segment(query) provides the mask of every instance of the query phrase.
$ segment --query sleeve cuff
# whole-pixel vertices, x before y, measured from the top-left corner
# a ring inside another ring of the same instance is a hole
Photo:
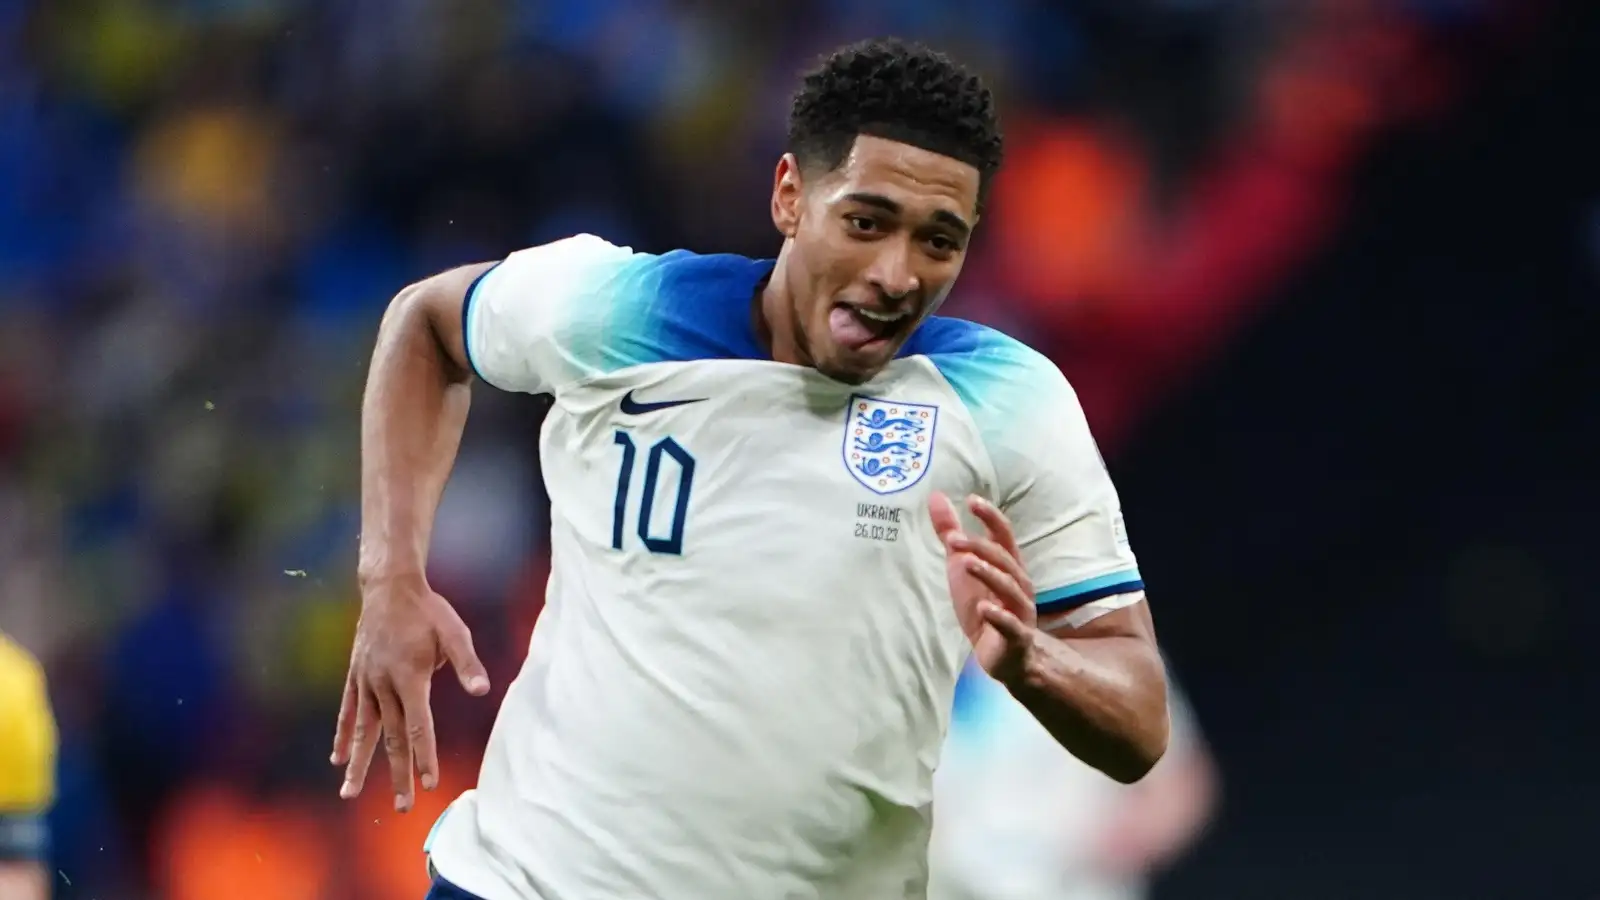
[[[1036,609],[1041,614],[1062,612],[1101,598],[1144,590],[1145,586],[1138,569],[1134,568],[1080,581],[1038,593],[1036,597]]]
[[[499,268],[503,260],[491,266],[475,278],[469,286],[463,299],[462,310],[463,347],[469,369],[479,378],[486,381],[474,360],[471,343],[472,327],[472,313],[475,296],[480,286],[488,276]]]

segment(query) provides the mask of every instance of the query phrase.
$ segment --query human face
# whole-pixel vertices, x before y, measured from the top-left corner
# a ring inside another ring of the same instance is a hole
[[[802,173],[791,154],[779,162],[773,197],[773,220],[787,238],[782,266],[789,309],[770,312],[788,316],[788,323],[768,323],[776,335],[788,332],[796,362],[813,366],[827,376],[850,384],[868,381],[891,361],[917,325],[944,300],[961,270],[976,217],[979,174],[974,166],[918,147],[878,137],[859,136],[841,166],[831,171]],[[780,342],[775,339],[775,355],[781,357]]]

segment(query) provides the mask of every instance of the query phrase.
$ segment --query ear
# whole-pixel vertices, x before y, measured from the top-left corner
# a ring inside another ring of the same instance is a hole
[[[771,202],[771,212],[774,225],[786,239],[795,237],[799,227],[803,189],[802,173],[793,153],[785,153],[780,159],[776,167]]]

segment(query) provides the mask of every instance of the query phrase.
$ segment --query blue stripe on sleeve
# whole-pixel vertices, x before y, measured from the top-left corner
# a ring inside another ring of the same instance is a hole
[[[613,300],[607,309],[592,314],[601,318],[588,331],[605,339],[604,345],[586,346],[573,354],[592,372],[609,372],[650,363],[718,359],[770,359],[756,332],[752,311],[761,284],[771,271],[774,262],[727,254],[702,255],[680,250],[660,256],[636,255],[610,275],[608,290]]]
[[[451,807],[449,805],[438,817],[432,825],[424,841],[422,849],[425,854],[429,853],[442,824],[451,811]]]
[[[471,348],[471,317],[475,295],[485,278],[499,267],[503,261],[495,263],[474,279],[467,289],[462,305],[463,347],[469,369],[481,380],[485,380],[473,362]]]
[[[1135,568],[1096,577],[1039,593],[1036,598],[1036,609],[1041,613],[1051,613],[1067,610],[1101,598],[1143,590],[1144,586],[1139,570]]]

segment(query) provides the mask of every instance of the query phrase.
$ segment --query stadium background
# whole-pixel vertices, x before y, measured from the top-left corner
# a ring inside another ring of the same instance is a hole
[[[1595,898],[1600,888],[1589,845],[1600,831],[1600,668],[1587,650],[1599,618],[1591,566],[1600,453],[1600,128],[1600,4],[1507,0],[1371,0],[1250,3],[1221,0],[790,0],[306,0],[0,0],[0,625],[46,659],[62,734],[58,896],[174,900],[419,897],[421,836],[443,797],[398,821],[379,790],[343,807],[325,759],[355,611],[356,407],[378,312],[408,279],[582,229],[648,249],[774,251],[765,203],[792,76],[815,52],[883,31],[930,38],[984,68],[1004,95],[1011,158],[953,309],[1006,328],[1051,353],[1077,385],[1122,490],[1167,652],[1179,668],[1223,768],[1225,811],[1209,839],[1159,885],[1158,898]],[[534,400],[481,394],[437,534],[435,585],[462,606],[499,687],[512,675],[538,607],[544,568]],[[469,780],[495,704],[438,692],[448,794]]]

